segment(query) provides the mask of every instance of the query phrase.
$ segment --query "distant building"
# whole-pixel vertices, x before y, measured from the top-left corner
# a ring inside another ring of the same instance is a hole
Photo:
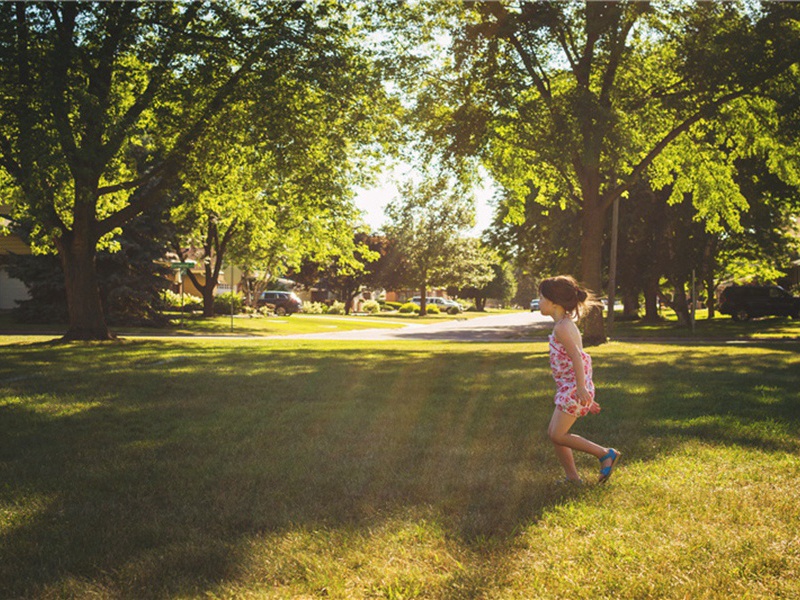
[[[6,310],[16,308],[16,301],[29,299],[30,296],[26,286],[22,281],[10,277],[7,273],[6,268],[7,258],[10,254],[27,255],[31,253],[27,244],[20,238],[14,234],[8,235],[4,235],[0,232],[0,310]],[[9,222],[0,217],[0,225],[7,225]]]

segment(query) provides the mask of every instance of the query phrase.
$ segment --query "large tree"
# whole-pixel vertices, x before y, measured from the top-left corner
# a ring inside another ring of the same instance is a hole
[[[386,212],[389,220],[385,228],[387,237],[391,239],[403,257],[401,269],[404,274],[403,284],[418,289],[420,294],[420,315],[426,314],[426,300],[429,287],[463,286],[471,284],[481,285],[491,279],[493,274],[488,262],[464,261],[464,257],[473,255],[472,248],[478,246],[464,240],[467,230],[474,225],[474,201],[464,189],[442,176],[429,174],[419,182],[408,181],[400,186],[400,197],[387,207]],[[465,276],[474,281],[464,281]]]
[[[197,142],[214,130],[225,130],[229,109],[243,98],[254,111],[251,122],[256,125],[263,114],[297,117],[298,105],[281,105],[270,95],[284,72],[302,75],[296,80],[320,103],[349,105],[353,95],[332,95],[327,90],[352,63],[360,41],[351,20],[337,13],[341,5],[333,2],[246,2],[232,3],[89,2],[7,3],[0,5],[0,162],[20,192],[14,216],[33,223],[37,244],[57,250],[64,269],[70,322],[65,339],[109,339],[94,266],[96,253],[130,218],[171,197]],[[354,135],[368,112],[366,99],[378,95],[381,88],[354,89],[363,115],[351,125]]]
[[[441,17],[451,39],[452,59],[433,62],[433,75],[415,80],[418,119],[432,143],[452,156],[480,156],[494,179],[510,193],[510,218],[522,219],[524,202],[532,188],[538,191],[538,201],[550,205],[577,206],[580,227],[572,234],[581,239],[579,277],[596,292],[603,289],[602,249],[609,208],[647,172],[658,189],[670,186],[674,200],[692,197],[698,212],[713,230],[726,222],[734,226],[745,203],[733,180],[736,156],[769,151],[766,145],[741,143],[754,134],[753,106],[769,111],[768,87],[795,68],[800,50],[797,22],[800,7],[791,3],[742,4],[728,3],[584,2],[532,2],[510,1],[449,3],[450,12]],[[738,122],[735,150],[726,150],[708,139],[709,130],[724,121]],[[589,343],[605,340],[601,313],[595,310],[587,323],[586,338]],[[779,159],[792,160],[788,151],[774,151],[773,167],[778,170]],[[441,13],[440,3],[432,3],[431,11]]]

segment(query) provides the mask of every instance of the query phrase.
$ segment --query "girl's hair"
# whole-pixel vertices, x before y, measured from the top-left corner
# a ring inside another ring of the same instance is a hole
[[[581,319],[594,307],[601,304],[590,290],[583,288],[572,276],[557,276],[543,280],[539,285],[539,294],[556,304],[562,306],[568,315]]]

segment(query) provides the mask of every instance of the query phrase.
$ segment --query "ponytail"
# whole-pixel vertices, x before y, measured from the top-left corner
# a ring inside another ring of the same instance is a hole
[[[590,310],[596,306],[600,306],[600,303],[591,291],[579,285],[572,276],[558,276],[543,280],[539,286],[539,294],[554,303],[563,307],[568,315],[579,320],[586,316]]]

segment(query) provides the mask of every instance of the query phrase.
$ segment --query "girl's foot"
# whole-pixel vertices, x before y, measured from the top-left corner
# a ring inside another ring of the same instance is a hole
[[[611,447],[606,455],[599,459],[601,464],[599,483],[603,483],[609,479],[617,462],[618,462],[622,454]]]

